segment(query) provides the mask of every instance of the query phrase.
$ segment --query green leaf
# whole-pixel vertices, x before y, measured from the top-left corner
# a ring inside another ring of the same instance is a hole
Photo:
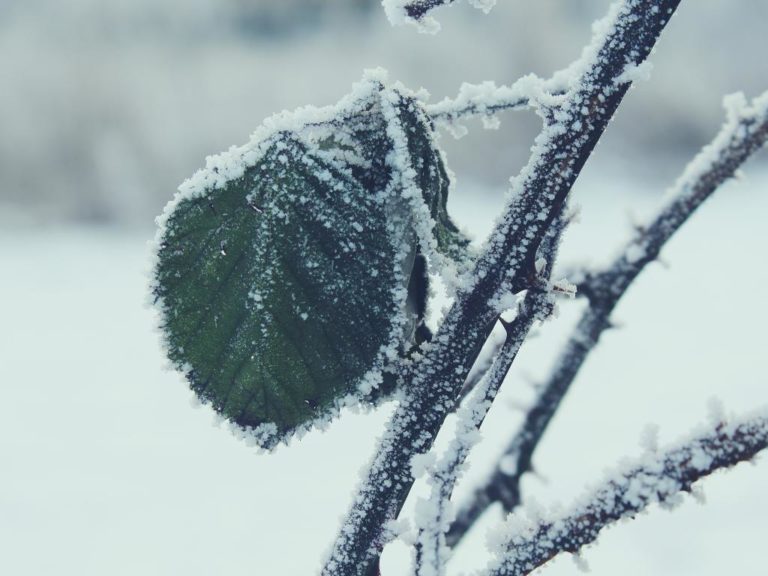
[[[463,242],[444,211],[449,179],[422,109],[413,100],[376,84],[353,111],[334,118],[312,136],[300,130],[274,131],[253,145],[236,151],[202,174],[203,189],[180,194],[169,206],[159,238],[153,293],[160,306],[168,356],[185,374],[197,395],[229,420],[251,431],[259,445],[268,448],[311,424],[335,414],[342,405],[370,394],[381,383],[385,372],[414,344],[425,306],[426,281],[419,230],[426,226],[418,211],[425,208],[435,221],[434,231],[438,249],[456,252]],[[405,189],[416,185],[421,192],[415,199]]]
[[[406,136],[409,159],[416,173],[414,181],[434,223],[432,234],[436,238],[438,251],[458,262],[466,261],[469,257],[468,250],[469,240],[459,230],[448,215],[447,206],[450,184],[450,179],[441,151],[434,141],[433,129],[426,113],[417,101],[402,96],[397,107],[399,121]]]

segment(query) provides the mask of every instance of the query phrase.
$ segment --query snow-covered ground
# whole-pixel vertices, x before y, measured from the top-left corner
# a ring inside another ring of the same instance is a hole
[[[316,432],[271,455],[258,455],[214,424],[211,411],[191,407],[192,395],[178,376],[164,369],[152,313],[144,307],[147,233],[90,228],[0,230],[0,458],[0,573],[16,576],[78,575],[208,576],[212,574],[307,575],[316,571],[389,412],[346,415],[324,432]],[[663,253],[670,269],[654,264],[638,281],[615,314],[625,328],[606,334],[575,385],[534,460],[540,476],[525,479],[524,492],[544,506],[568,502],[614,463],[640,451],[639,440],[649,423],[659,425],[662,444],[706,419],[708,399],[720,397],[727,410],[739,412],[768,404],[768,385],[764,364],[768,316],[765,215],[768,211],[768,170],[753,163],[744,182],[729,184],[704,206]],[[704,482],[708,503],[703,507],[691,499],[672,513],[655,509],[641,518],[608,530],[585,556],[596,576],[764,574],[767,463],[764,457],[754,466],[745,465]],[[569,230],[563,249],[563,262],[603,262],[627,234],[629,209],[645,215],[659,198],[613,172],[607,181],[591,166],[577,186],[576,199],[583,207],[581,223]],[[543,377],[580,304],[564,302],[559,319],[546,324],[524,350],[488,420],[467,480],[480,475],[520,420],[519,404],[531,397],[530,381]],[[502,196],[460,186],[452,207],[457,218],[479,235],[487,228]],[[483,535],[498,517],[491,513],[470,544],[459,552],[456,569],[464,572],[483,565]],[[398,543],[385,555],[384,576],[406,575],[407,552]],[[578,568],[565,557],[541,571],[549,576],[575,574]]]

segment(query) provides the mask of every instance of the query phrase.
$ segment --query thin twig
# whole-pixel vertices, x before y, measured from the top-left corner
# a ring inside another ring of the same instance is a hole
[[[613,264],[603,271],[587,275],[579,289],[588,298],[589,303],[536,401],[528,412],[524,424],[509,444],[491,476],[477,489],[460,511],[447,536],[447,544],[455,546],[485,510],[495,502],[500,502],[508,512],[520,504],[520,479],[530,469],[532,456],[561,402],[586,358],[596,345],[602,332],[610,327],[610,316],[618,302],[641,271],[658,256],[663,246],[691,215],[719,186],[732,177],[743,163],[768,141],[768,91],[748,104],[740,94],[726,99],[728,112],[726,121],[715,139],[696,156],[672,189],[670,201],[647,227],[637,232],[637,236],[630,241]]]
[[[524,76],[511,85],[496,86],[494,82],[489,81],[478,84],[463,83],[455,98],[445,98],[439,102],[425,105],[425,110],[430,119],[438,125],[451,127],[460,121],[476,117],[492,118],[505,111],[524,110],[535,108],[553,110],[557,107],[565,93],[568,75],[565,70],[559,72],[549,79],[544,80],[533,75]],[[347,116],[340,117],[337,112],[332,116],[304,123],[299,130],[310,131],[317,129],[343,129],[349,121],[369,111],[354,111]],[[326,110],[318,109],[317,114],[323,114]]]
[[[530,109],[535,106],[553,108],[558,105],[567,88],[566,77],[557,75],[547,81],[532,75],[526,75],[509,86],[498,86],[493,82],[484,82],[480,84],[463,83],[456,98],[447,98],[439,102],[426,106],[427,112],[433,121],[441,125],[453,124],[460,120],[475,117],[492,117],[502,111]]]
[[[410,0],[408,1],[403,1],[401,8],[409,18],[415,21],[421,21],[428,13],[434,9],[445,5],[449,5],[455,2],[455,0]]]
[[[385,542],[385,525],[398,516],[413,483],[410,466],[413,456],[428,451],[447,415],[453,410],[459,390],[500,312],[500,304],[510,294],[529,288],[535,275],[536,255],[543,238],[563,209],[574,182],[631,84],[626,72],[644,61],[681,0],[625,0],[613,6],[608,16],[596,29],[593,41],[586,49],[563,103],[536,141],[531,159],[516,181],[511,200],[472,272],[459,288],[455,300],[425,354],[404,377],[403,393],[322,572],[324,576],[371,575]]]
[[[560,553],[566,552],[577,554],[585,546],[595,541],[602,529],[624,518],[631,518],[655,503],[670,506],[678,503],[681,493],[691,492],[694,483],[718,470],[732,467],[741,462],[749,461],[768,446],[768,414],[764,412],[731,424],[721,423],[699,435],[661,454],[650,454],[632,467],[628,467],[608,480],[585,500],[564,514],[530,523],[513,517],[508,528],[510,535],[502,547],[500,556],[485,574],[489,576],[522,576],[528,574]]]

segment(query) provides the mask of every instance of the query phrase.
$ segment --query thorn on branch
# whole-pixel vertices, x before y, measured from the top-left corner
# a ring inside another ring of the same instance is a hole
[[[507,322],[504,318],[500,316],[498,320],[499,320],[499,322],[503,327],[504,328],[508,338],[509,338],[512,333],[512,322]]]
[[[405,3],[403,7],[408,17],[417,21],[422,20],[431,10],[444,5],[452,4],[455,0],[410,0]]]
[[[669,270],[671,267],[670,263],[664,258],[660,255],[658,255],[655,259],[655,260],[660,266],[666,270]]]

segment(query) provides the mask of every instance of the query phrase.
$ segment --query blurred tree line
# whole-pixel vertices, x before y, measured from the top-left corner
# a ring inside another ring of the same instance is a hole
[[[392,29],[377,0],[41,0],[35,2],[3,0],[0,9],[0,224],[18,222],[20,214],[35,221],[96,221],[148,227],[180,182],[204,163],[205,156],[243,142],[268,114],[306,104],[327,105],[341,97],[366,67],[382,66],[410,87],[427,87],[434,101],[454,94],[462,81],[508,83],[531,71],[545,77],[567,64],[589,37],[587,22],[602,14],[610,0],[499,0],[491,19],[461,1],[438,14],[444,29],[435,37],[426,37],[410,29]],[[764,88],[768,72],[767,2],[763,0],[698,0],[685,3],[671,25],[677,29],[662,40],[651,81],[636,86],[643,96],[629,98],[592,161],[629,162],[660,181],[673,177],[682,161],[711,137],[720,122],[720,95],[740,88],[753,95]],[[507,177],[527,156],[527,143],[538,130],[538,120],[529,114],[509,114],[495,133],[473,128],[468,136],[458,142],[446,135],[443,143],[461,187],[504,189]],[[548,40],[542,43],[540,30],[548,30]]]

